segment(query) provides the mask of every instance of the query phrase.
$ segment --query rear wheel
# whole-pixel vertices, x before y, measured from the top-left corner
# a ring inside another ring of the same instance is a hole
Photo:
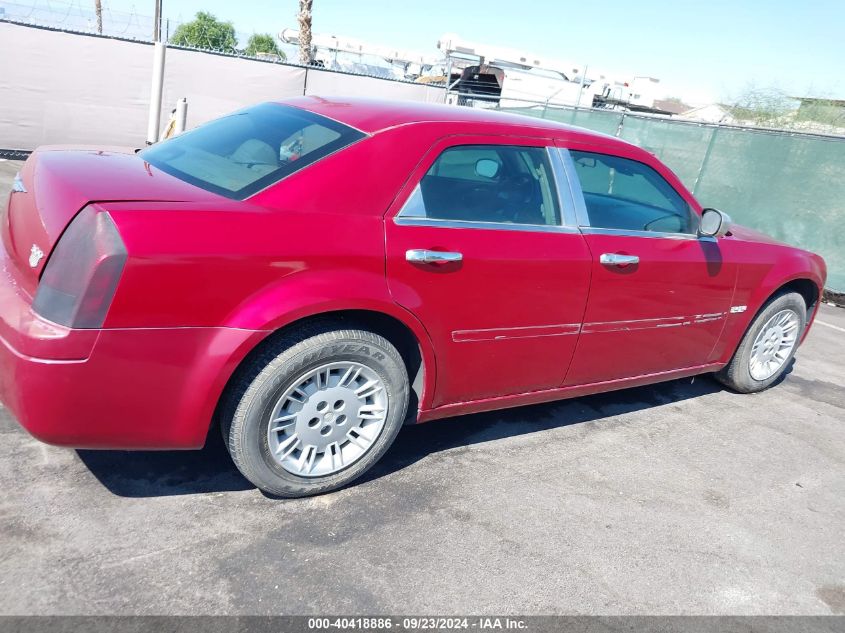
[[[377,461],[391,445],[403,423],[408,403],[409,385],[405,366],[399,353],[392,344],[381,336],[365,330],[345,329],[326,323],[285,335],[246,365],[228,396],[222,419],[223,434],[233,460],[244,476],[265,492],[284,497],[297,497],[318,494],[344,486],[359,477]]]
[[[794,355],[806,322],[806,304],[800,294],[792,292],[773,297],[764,307],[750,325],[738,347],[731,362],[715,375],[718,380],[735,391],[746,393],[758,392],[765,389],[778,380],[788,366]]]

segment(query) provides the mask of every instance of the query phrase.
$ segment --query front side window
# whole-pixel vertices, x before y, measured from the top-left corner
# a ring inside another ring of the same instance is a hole
[[[198,187],[235,199],[243,199],[363,137],[363,133],[331,120],[298,108],[270,103],[265,103],[239,111],[208,123],[174,138],[154,145],[138,154],[146,161],[157,168]]]
[[[583,192],[591,227],[623,230],[680,233],[694,233],[693,214],[687,203],[673,187],[654,169],[640,162],[609,155],[571,150],[570,151]]]
[[[555,226],[560,224],[560,214],[550,163],[545,148],[495,145],[469,145],[449,148],[443,151],[422,179],[401,211],[400,216],[457,221]]]

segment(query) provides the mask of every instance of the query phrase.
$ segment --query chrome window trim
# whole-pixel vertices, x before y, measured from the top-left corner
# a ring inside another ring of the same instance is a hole
[[[584,234],[610,235],[681,240],[717,241],[707,236],[701,236],[696,233],[683,233],[648,231],[643,231],[597,227],[592,227],[578,176],[575,168],[574,161],[568,149],[558,148],[561,160],[565,169],[575,203],[576,213],[580,230]],[[694,220],[697,215],[690,207],[689,211]],[[671,187],[671,183],[666,183]],[[678,195],[683,199],[680,193]]]
[[[579,234],[579,230],[575,227],[559,225],[541,225],[471,221],[447,220],[396,215],[393,220],[396,225],[405,226],[423,226],[443,228],[454,228],[496,230],[523,232]]]
[[[635,237],[657,238],[683,240],[716,241],[714,238],[710,238],[706,236],[700,236],[696,234],[647,231],[641,231],[621,229],[612,229],[596,227],[581,227],[581,232],[585,234],[612,235]]]
[[[585,227],[590,227],[590,222],[583,193],[575,167],[574,162],[568,149],[562,148],[557,148],[560,160],[563,166],[570,193],[573,201],[575,212],[576,222],[576,226]]]
[[[554,184],[561,212],[560,217],[561,225],[573,228],[577,228],[578,224],[575,198],[572,192],[572,186],[558,148],[552,147],[547,147],[547,154],[552,168]]]
[[[545,149],[552,169],[551,183],[554,187],[559,206],[559,224],[552,225],[520,224],[515,223],[451,220],[405,215],[409,203],[420,186],[420,181],[417,181],[401,208],[393,217],[394,224],[402,226],[423,226],[443,228],[455,228],[491,230],[502,230],[522,232],[580,234],[577,224],[576,204],[571,192],[571,182],[561,161],[558,148],[551,146],[526,145],[503,143],[502,146],[540,148]],[[435,160],[446,150],[464,145],[453,145],[445,148]]]

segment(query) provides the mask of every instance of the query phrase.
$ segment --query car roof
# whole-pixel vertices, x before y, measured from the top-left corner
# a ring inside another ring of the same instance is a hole
[[[627,146],[631,144],[611,136],[545,119],[487,109],[409,101],[309,96],[304,96],[283,100],[278,103],[298,107],[334,120],[369,134],[373,134],[399,126],[424,123],[484,123],[515,128],[553,137],[577,138],[586,142],[619,144]]]

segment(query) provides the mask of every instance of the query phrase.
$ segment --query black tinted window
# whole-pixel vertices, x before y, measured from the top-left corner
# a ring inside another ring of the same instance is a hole
[[[320,116],[293,107],[267,103],[245,109],[203,125],[179,136],[157,144],[141,152],[140,156],[155,167],[201,188],[233,198],[243,199],[364,136],[361,132]]]
[[[676,190],[656,171],[643,163],[615,156],[571,150],[571,154],[583,191],[591,226],[601,228],[628,230],[685,233],[693,233],[692,214],[688,205]]]
[[[403,209],[402,216],[419,217],[448,220],[543,225],[559,225],[559,209],[551,169],[546,150],[542,148],[492,145],[450,147],[441,154],[423,178]]]

